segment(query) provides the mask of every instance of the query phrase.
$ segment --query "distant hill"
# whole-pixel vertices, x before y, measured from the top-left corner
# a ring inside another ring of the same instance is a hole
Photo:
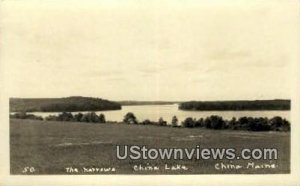
[[[120,102],[120,104],[125,106],[138,105],[167,105],[179,103],[179,102],[163,101],[118,101],[119,104]]]
[[[194,101],[184,102],[179,105],[179,109],[181,110],[192,111],[211,111],[215,110],[219,111],[226,110],[290,110],[291,105],[291,101],[289,100],[255,100],[253,101]]]
[[[9,103],[10,107],[10,112],[32,112],[36,111],[45,112],[61,112],[82,111],[94,111],[113,110],[117,110],[121,109],[121,105],[119,103],[99,98],[83,97],[77,96],[72,97],[60,98],[11,98]]]

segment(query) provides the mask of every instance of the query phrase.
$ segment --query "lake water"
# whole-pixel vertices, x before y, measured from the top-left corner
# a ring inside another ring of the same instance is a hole
[[[165,120],[170,123],[173,116],[175,115],[179,121],[183,121],[185,118],[190,117],[199,119],[200,118],[206,118],[207,116],[216,115],[222,116],[225,119],[230,119],[233,117],[239,118],[244,116],[251,117],[264,117],[271,118],[275,116],[280,116],[289,120],[290,118],[290,111],[185,111],[179,110],[177,104],[170,105],[150,105],[128,106],[122,106],[122,110],[108,111],[103,111],[95,112],[98,114],[103,113],[107,121],[122,121],[125,114],[129,112],[134,113],[138,120],[138,121],[142,121],[146,119],[153,121],[157,121],[161,116]],[[40,116],[45,117],[49,115],[56,115],[60,113],[46,112],[33,112],[33,114]],[[79,112],[73,112],[74,114]],[[80,113],[86,113],[85,111]]]

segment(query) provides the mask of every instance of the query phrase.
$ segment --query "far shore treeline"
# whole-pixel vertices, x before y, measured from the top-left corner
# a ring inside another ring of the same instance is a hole
[[[290,100],[281,100],[277,99],[279,100],[265,100],[243,101],[194,101],[184,102],[179,105],[179,109],[181,110],[192,111],[213,111],[234,110],[290,110],[291,104]]]
[[[10,105],[10,112],[62,112],[85,111],[94,111],[115,110],[121,110],[121,104],[111,101],[99,98],[84,97],[78,96],[73,97],[59,98],[10,98],[9,107]]]
[[[259,131],[290,131],[290,122],[280,116],[276,116],[272,118],[254,117],[247,117],[233,118],[229,120],[224,119],[220,116],[214,115],[204,118],[195,118],[189,117],[185,119],[182,123],[179,123],[177,117],[173,116],[171,123],[167,123],[162,117],[157,121],[151,121],[148,119],[140,122],[133,113],[130,112],[125,115],[122,122],[110,121],[106,121],[104,113],[98,115],[94,112],[82,113],[73,114],[69,112],[64,112],[57,115],[50,115],[45,118],[31,114],[27,114],[25,111],[21,113],[10,114],[10,119],[25,119],[53,121],[70,122],[80,122],[98,124],[102,124],[106,123],[117,124],[144,125],[151,125],[169,127],[199,128],[203,128],[221,130],[236,130]]]
[[[62,112],[85,111],[96,111],[115,110],[119,110],[123,107],[120,105],[158,105],[175,104],[179,104],[178,109],[188,111],[210,111],[217,110],[215,111],[230,110],[290,110],[291,104],[290,100],[258,100],[248,101],[250,100],[242,101],[195,101],[181,102],[159,101],[119,101],[119,102],[107,100],[99,98],[86,97],[76,96],[71,97],[61,98],[10,98],[9,107],[10,105],[10,112]]]

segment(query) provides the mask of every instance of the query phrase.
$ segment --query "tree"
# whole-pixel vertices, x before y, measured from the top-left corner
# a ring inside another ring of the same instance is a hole
[[[94,112],[90,112],[92,113],[88,113],[89,118],[89,122],[95,123],[99,123],[100,121],[99,116]]]
[[[205,119],[202,118],[198,119],[195,123],[195,127],[204,127],[205,125],[204,124],[204,120]]]
[[[206,117],[204,121],[204,124],[205,128],[206,128],[210,129],[211,127],[211,122],[210,117]]]
[[[245,130],[249,130],[249,123],[251,122],[251,118],[249,117],[240,117],[237,122],[237,124],[236,128],[239,129]]]
[[[178,127],[178,120],[176,116],[173,116],[171,123],[172,127]]]
[[[158,125],[162,126],[166,126],[167,124],[167,122],[162,119],[164,118],[160,117],[158,123]]]
[[[270,125],[272,130],[278,130],[278,128],[280,128],[283,124],[283,119],[281,117],[277,116],[275,118],[274,116],[271,120],[270,118],[269,125]]]
[[[282,131],[290,131],[290,122],[285,119],[283,119]]]
[[[271,128],[271,130],[282,131],[289,131],[290,129],[290,124],[287,120],[282,118],[283,117],[276,116],[274,117],[273,118],[269,120],[269,125]]]
[[[80,122],[89,122],[89,118],[87,114],[83,114],[83,115],[80,120]]]
[[[99,122],[102,123],[106,123],[105,115],[101,113],[99,116]]]
[[[189,117],[185,119],[182,123],[183,126],[187,128],[193,128],[195,126],[195,122],[193,118]]]
[[[233,117],[229,122],[229,127],[228,128],[236,130],[234,129],[237,129],[237,125],[236,127],[237,121],[235,117]]]
[[[220,129],[224,128],[225,124],[225,123],[222,117],[214,115],[210,117],[211,121],[211,127],[214,129]]]
[[[83,114],[82,113],[78,113],[74,115],[74,120],[80,122],[83,116]]]
[[[59,114],[57,118],[58,121],[72,121],[73,119],[73,117],[72,113],[66,112],[62,112],[64,113]]]
[[[123,122],[129,124],[137,124],[138,123],[136,117],[132,112],[128,112],[124,117]]]
[[[268,119],[266,118],[259,117],[261,118],[253,118],[249,119],[249,123],[248,126],[249,124],[248,130],[255,131],[269,131],[271,128],[269,124],[268,123]]]

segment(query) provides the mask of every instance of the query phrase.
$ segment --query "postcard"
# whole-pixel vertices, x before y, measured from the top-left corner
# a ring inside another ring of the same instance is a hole
[[[169,185],[196,184],[215,185],[222,181],[227,184],[258,185],[264,184],[299,185],[300,181],[296,176],[299,172],[299,105],[300,42],[299,1],[234,1],[230,0],[218,1],[149,1],[139,0],[117,1],[79,1],[18,1],[6,0],[0,2],[0,25],[1,125],[1,178],[0,185],[116,185],[120,184]]]

